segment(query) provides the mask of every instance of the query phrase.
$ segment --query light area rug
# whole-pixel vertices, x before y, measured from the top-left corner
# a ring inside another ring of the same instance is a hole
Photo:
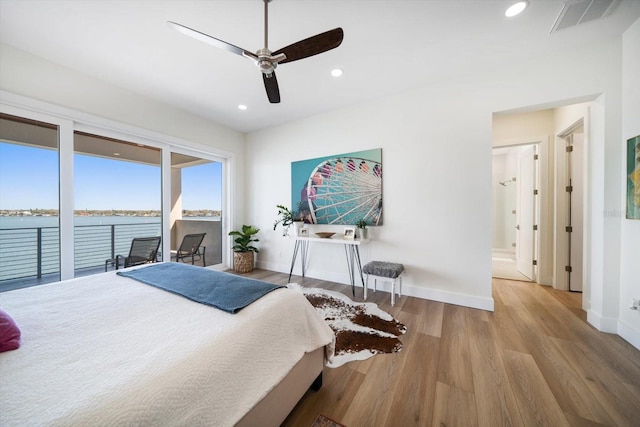
[[[364,360],[378,354],[399,352],[404,347],[398,337],[406,333],[406,326],[381,309],[375,303],[361,303],[355,302],[341,293],[318,288],[308,288],[295,284],[290,284],[289,287],[302,292],[335,333],[336,339],[334,356],[326,362],[326,366],[334,368],[355,360]]]

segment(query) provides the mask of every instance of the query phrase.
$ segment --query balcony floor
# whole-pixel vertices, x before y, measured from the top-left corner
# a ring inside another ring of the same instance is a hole
[[[27,277],[2,281],[0,281],[0,292],[4,292],[19,289],[51,283],[59,281],[60,277],[59,273],[45,274],[41,278],[33,277]],[[75,278],[104,273],[104,266],[91,267],[75,270]],[[196,261],[195,266],[202,266],[202,261]],[[111,267],[109,271],[114,270]]]

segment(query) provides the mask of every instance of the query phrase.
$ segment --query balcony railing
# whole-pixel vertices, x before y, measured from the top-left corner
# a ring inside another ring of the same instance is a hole
[[[59,227],[39,227],[29,228],[0,229],[0,282],[9,280],[33,277],[39,279],[46,275],[54,275],[59,272],[60,266],[59,233]],[[103,267],[106,259],[114,258],[118,254],[127,255],[130,248],[131,240],[135,237],[161,236],[161,223],[148,223],[92,225],[75,226],[74,240],[75,248],[75,270]]]

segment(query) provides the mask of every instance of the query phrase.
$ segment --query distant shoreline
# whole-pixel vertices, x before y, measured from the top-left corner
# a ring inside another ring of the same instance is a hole
[[[137,217],[161,217],[161,211],[157,210],[75,210],[73,215],[77,217],[110,216]],[[50,209],[6,209],[0,211],[0,217],[59,217],[59,210]],[[221,217],[223,213],[219,210],[214,210],[203,209],[199,210],[183,210],[182,217]]]
[[[73,216],[74,227],[112,226],[116,226],[140,224],[150,225],[154,224],[160,227],[164,218],[160,216],[132,216],[93,215],[91,216]],[[0,234],[6,230],[21,229],[59,228],[60,224],[60,217],[56,216],[46,215],[10,216],[0,216]],[[191,217],[183,216],[182,221],[221,221],[222,217],[211,216],[201,217],[189,216]]]

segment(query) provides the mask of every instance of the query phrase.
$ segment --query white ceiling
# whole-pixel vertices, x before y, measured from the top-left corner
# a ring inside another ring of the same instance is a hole
[[[168,27],[165,21],[172,20],[251,51],[263,48],[263,0],[0,0],[0,42],[69,67],[107,82],[194,113],[243,132],[249,132],[410,89],[428,82],[498,68],[514,61],[528,60],[584,46],[618,36],[640,16],[640,0],[621,0],[611,16],[549,34],[564,3],[560,0],[532,0],[523,14],[514,18],[504,18],[504,11],[514,0],[274,0],[269,6],[269,48],[273,51],[305,38],[336,27],[343,27],[345,35],[341,46],[324,54],[282,65],[276,71],[282,99],[281,104],[269,104],[260,73],[251,61],[185,36]],[[330,70],[337,67],[344,69],[344,75],[338,79],[331,77]],[[248,110],[238,111],[237,104],[247,104]]]

